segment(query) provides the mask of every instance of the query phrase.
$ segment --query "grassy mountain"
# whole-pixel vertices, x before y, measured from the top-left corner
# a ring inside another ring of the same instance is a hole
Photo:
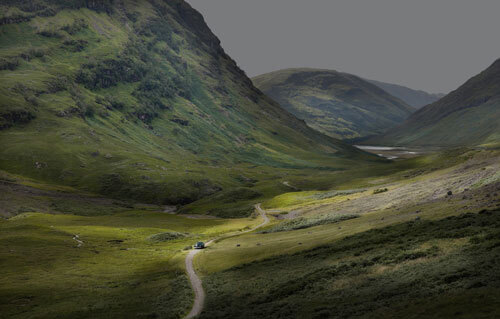
[[[341,169],[362,158],[371,159],[367,155],[313,130],[257,90],[229,56],[225,54],[217,37],[210,31],[201,15],[182,0],[95,1],[81,0],[63,1],[55,0],[9,1],[0,4],[0,169],[52,183],[70,186],[110,196],[166,204],[185,204],[226,189],[246,187],[256,174],[276,173],[276,168],[316,168]],[[251,197],[256,195],[246,189],[242,192]]]
[[[331,70],[305,69],[286,69],[258,76],[253,79],[254,84],[265,93],[277,101],[286,109],[298,117],[303,119],[312,127],[324,133],[337,138],[357,138],[381,133],[400,123],[410,115],[414,109],[402,101],[392,96],[378,87],[356,76]]]
[[[366,142],[373,143],[400,145],[433,146],[449,146],[491,144],[499,144],[500,138],[500,60],[497,60],[488,68],[440,100],[419,110],[415,113],[404,123],[381,137],[377,137]]]
[[[430,93],[420,90],[415,90],[404,86],[393,84],[372,80],[366,80],[384,90],[390,94],[400,99],[405,102],[409,105],[417,109],[421,108],[436,101],[445,96],[445,94],[437,93]]]

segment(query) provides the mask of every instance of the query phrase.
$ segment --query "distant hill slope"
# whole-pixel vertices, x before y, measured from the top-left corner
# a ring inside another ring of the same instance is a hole
[[[324,133],[337,138],[347,139],[379,134],[403,121],[415,110],[404,102],[392,96],[378,87],[356,76],[331,70],[305,69],[286,69],[258,76],[253,79],[254,84],[265,93],[279,103],[286,109],[298,117],[305,120],[310,126]]]
[[[458,146],[465,145],[498,144],[500,140],[500,58],[483,72],[469,80],[459,88],[438,101],[421,109],[410,117],[406,122],[382,136],[373,138],[364,143],[372,143],[394,145],[437,146]]]
[[[417,109],[437,101],[446,95],[441,93],[435,94],[430,93],[420,90],[415,90],[404,86],[393,84],[372,80],[366,80],[371,83],[381,88],[390,94],[398,98]]]
[[[92,1],[37,0],[33,1],[3,1],[0,10],[0,169],[54,183],[68,185],[110,196],[164,204],[185,204],[224,189],[248,184],[252,175],[263,174],[262,167],[285,168],[344,168],[361,159],[372,160],[369,156],[339,141],[316,132],[260,92],[222,49],[219,41],[206,25],[202,16],[182,0]]]

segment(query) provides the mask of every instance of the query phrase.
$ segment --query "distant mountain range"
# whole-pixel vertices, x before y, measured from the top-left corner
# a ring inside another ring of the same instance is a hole
[[[500,145],[500,58],[488,68],[468,81],[457,89],[436,102],[425,107],[416,112],[402,124],[383,135],[365,141],[366,144],[407,145],[422,146],[451,146],[474,145]]]
[[[398,98],[417,109],[437,101],[446,95],[441,93],[434,94],[430,93],[420,90],[415,90],[401,85],[393,84],[372,80],[366,80],[376,85],[392,95]]]
[[[261,75],[252,79],[256,87],[275,100],[284,108],[299,118],[303,119],[312,127],[333,137],[344,139],[350,139],[380,134],[403,122],[415,109],[400,99],[391,95],[379,87],[357,76],[332,70],[326,70],[301,68],[302,69],[286,69]]]
[[[0,169],[45,181],[74,187],[110,196],[163,204],[186,204],[224,189],[247,185],[253,174],[263,175],[261,167],[283,168],[302,167],[349,166],[355,161],[372,157],[337,140],[316,132],[258,90],[220,46],[220,41],[206,25],[202,16],[184,1],[139,0],[135,1],[72,1],[46,0],[34,3],[23,1],[9,1],[3,4],[0,16]],[[396,120],[409,113],[404,105]]]

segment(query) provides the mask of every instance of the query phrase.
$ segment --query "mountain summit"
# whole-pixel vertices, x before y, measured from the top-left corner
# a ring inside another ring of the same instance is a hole
[[[258,76],[253,79],[254,84],[265,93],[278,102],[286,109],[298,117],[303,119],[314,128],[333,137],[345,139],[363,137],[382,133],[402,122],[414,111],[412,107],[373,84],[354,75],[330,70],[308,69],[286,69]]]

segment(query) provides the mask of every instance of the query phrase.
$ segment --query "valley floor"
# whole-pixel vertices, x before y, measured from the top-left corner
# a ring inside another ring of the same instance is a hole
[[[153,317],[178,318],[184,315],[191,305],[193,296],[184,268],[185,247],[190,247],[194,242],[216,237],[223,233],[239,231],[258,223],[254,218],[229,219],[211,218],[196,219],[163,212],[163,207],[130,203],[102,198],[89,194],[81,193],[69,188],[48,185],[3,173],[0,188],[0,203],[4,216],[14,216],[7,219],[0,219],[0,264],[2,268],[0,279],[0,318],[149,318]]]
[[[299,191],[305,184],[297,178],[286,180],[288,193],[264,199],[263,206],[270,217],[270,223],[259,230],[218,240],[193,258],[194,268],[201,277],[207,296],[201,318],[428,318],[494,318],[500,316],[500,240],[500,151],[467,149],[442,152],[394,162],[385,172],[353,170],[350,179],[344,176],[350,172],[339,173],[334,189],[318,191]],[[189,312],[194,296],[185,271],[184,260],[188,247],[195,242],[250,230],[262,222],[257,216],[234,219],[210,218],[197,219],[165,212],[163,207],[113,200],[79,192],[69,188],[44,184],[3,172],[1,176],[0,265],[3,270],[0,279],[0,315],[11,318],[47,318],[51,317],[94,318],[181,318]]]

